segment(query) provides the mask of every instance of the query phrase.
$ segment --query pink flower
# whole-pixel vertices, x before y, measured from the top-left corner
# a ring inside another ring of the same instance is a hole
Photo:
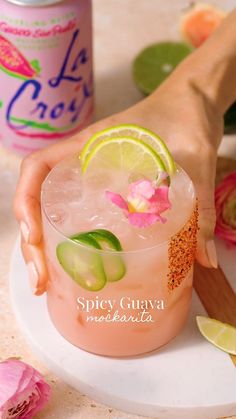
[[[45,382],[40,374],[32,367],[16,359],[9,359],[3,362],[0,362],[0,419],[8,419],[12,418],[17,419],[30,419],[45,406],[50,397],[51,391],[50,386]]]
[[[163,223],[167,221],[160,214],[171,207],[168,197],[169,187],[164,185],[157,187],[153,186],[153,183],[148,180],[139,180],[129,185],[128,195],[126,201],[121,195],[112,192],[106,191],[106,197],[112,202],[120,208],[121,208],[131,224],[137,227],[146,227],[151,225],[158,221]]]
[[[216,223],[215,234],[222,239],[226,241],[229,246],[236,245],[236,172],[233,172],[224,178],[220,185],[216,189],[215,193],[216,215],[217,220]]]

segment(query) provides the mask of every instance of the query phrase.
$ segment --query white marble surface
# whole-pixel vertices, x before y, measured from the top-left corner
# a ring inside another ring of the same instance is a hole
[[[191,0],[94,0],[95,70],[97,113],[98,119],[127,107],[141,99],[141,96],[134,86],[131,75],[131,65],[133,58],[138,51],[148,44],[163,39],[178,37],[177,14],[189,4]],[[13,356],[19,356],[39,369],[46,377],[52,386],[53,390],[53,397],[47,408],[37,416],[40,419],[137,419],[137,416],[129,415],[94,402],[82,393],[75,391],[54,374],[49,372],[43,363],[38,360],[28,345],[15,319],[10,302],[8,284],[9,263],[11,254],[17,236],[17,226],[12,213],[12,200],[19,171],[20,158],[0,148],[0,360]],[[236,139],[230,136],[225,138],[220,149],[220,153],[226,155],[236,155]],[[208,2],[220,6],[224,5],[227,10],[235,6],[235,0],[208,0]]]
[[[197,328],[195,319],[196,315],[206,315],[205,311],[195,293],[188,322],[182,333],[169,344],[153,353],[133,358],[118,359],[93,355],[77,348],[68,342],[56,331],[48,315],[45,296],[38,298],[32,295],[27,279],[27,271],[21,255],[18,241],[15,248],[12,260],[10,276],[10,284],[13,307],[23,332],[39,357],[54,373],[78,390],[85,393],[95,400],[128,412],[140,414],[161,419],[214,419],[220,416],[228,416],[236,413],[236,380],[235,367],[231,359],[227,354],[211,345],[202,337]],[[220,253],[220,262],[223,269],[227,268],[230,282],[236,284],[236,273],[234,267],[234,263],[236,256],[236,248],[224,257],[224,253]]]

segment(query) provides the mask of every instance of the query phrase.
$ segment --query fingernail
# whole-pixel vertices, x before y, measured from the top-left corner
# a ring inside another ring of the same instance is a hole
[[[213,268],[217,268],[218,266],[218,261],[216,249],[215,245],[214,240],[210,240],[206,242],[206,250],[208,257],[209,261]]]
[[[27,265],[29,277],[29,280],[32,291],[35,294],[37,292],[38,288],[39,277],[38,272],[34,263],[35,262],[30,261]]]
[[[21,221],[20,223],[20,227],[21,233],[23,239],[27,244],[29,241],[29,237],[30,233],[29,229],[27,225],[24,221]]]

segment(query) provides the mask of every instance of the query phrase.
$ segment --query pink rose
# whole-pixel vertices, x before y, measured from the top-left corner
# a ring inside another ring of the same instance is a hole
[[[216,223],[215,234],[222,239],[226,241],[229,246],[236,245],[236,172],[233,172],[224,178],[223,180],[216,189],[215,193],[216,215],[217,219]]]
[[[16,359],[10,359],[0,363],[0,418],[3,419],[31,419],[42,409],[50,398],[51,390],[49,385],[44,381],[42,376],[32,367]]]

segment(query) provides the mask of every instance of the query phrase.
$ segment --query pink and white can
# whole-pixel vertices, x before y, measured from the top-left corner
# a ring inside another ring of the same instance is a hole
[[[93,120],[93,89],[91,0],[0,0],[0,139],[3,145],[21,154],[26,154],[67,138],[86,126]]]

